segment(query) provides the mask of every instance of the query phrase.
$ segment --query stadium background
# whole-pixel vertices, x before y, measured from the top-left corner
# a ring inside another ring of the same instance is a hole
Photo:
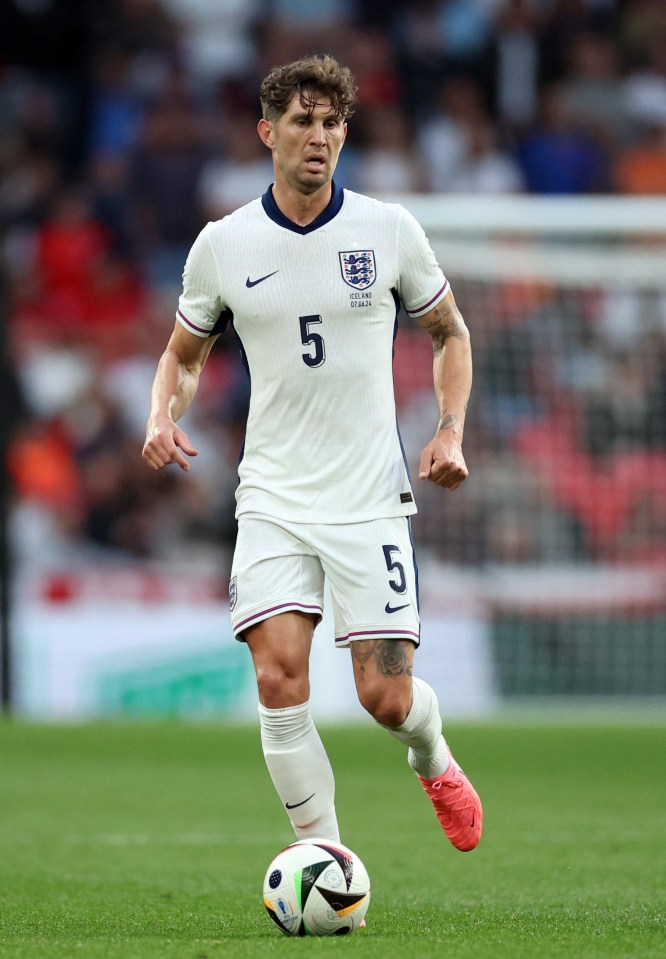
[[[425,0],[413,3],[275,0],[117,0],[105,3],[11,0],[0,10],[0,218],[2,233],[3,620],[5,633],[3,695],[21,715],[39,718],[145,714],[251,717],[256,701],[246,651],[230,640],[225,591],[234,535],[233,494],[248,394],[231,339],[218,342],[186,427],[201,452],[190,475],[150,473],[140,459],[150,382],[173,321],[184,256],[201,226],[261,193],[271,178],[270,161],[255,134],[258,82],[272,65],[312,51],[329,50],[352,68],[359,82],[359,105],[336,179],[343,185],[375,195],[425,195],[446,229],[447,211],[543,197],[568,210],[578,197],[604,197],[604,209],[615,210],[628,195],[649,197],[652,210],[662,211],[666,192],[666,18],[660,0]],[[612,275],[496,275],[477,245],[472,272],[441,259],[472,332],[476,369],[465,444],[471,479],[452,496],[419,487],[416,523],[424,622],[420,671],[437,686],[447,714],[480,716],[514,703],[661,703],[666,690],[666,296],[664,269],[618,289]],[[404,321],[396,345],[395,375],[402,434],[412,467],[435,422],[430,344]],[[332,653],[323,623],[313,679],[317,712],[330,718],[358,718],[345,655]],[[663,251],[666,216],[657,235],[633,235],[628,252],[645,260]],[[593,213],[586,232],[601,262],[627,236],[596,237]]]

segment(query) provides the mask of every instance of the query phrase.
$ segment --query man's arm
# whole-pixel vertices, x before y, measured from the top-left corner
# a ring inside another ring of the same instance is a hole
[[[188,331],[177,321],[166,348],[159,361],[151,393],[151,409],[142,456],[153,469],[158,470],[172,463],[177,463],[184,471],[189,471],[190,465],[183,453],[194,457],[199,453],[191,444],[185,432],[176,426],[176,422],[189,407],[196,394],[201,373],[216,337],[201,338]]]
[[[472,384],[472,357],[469,333],[462,316],[456,305],[453,295],[450,290],[441,302],[429,312],[418,318],[418,323],[432,336],[434,355],[433,370],[434,386],[440,412],[440,418],[435,436],[422,452],[418,478],[428,479],[443,487],[456,490],[469,475],[462,452],[462,445],[465,415]]]

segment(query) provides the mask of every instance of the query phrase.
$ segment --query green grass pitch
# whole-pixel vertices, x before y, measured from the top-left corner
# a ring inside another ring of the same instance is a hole
[[[537,725],[524,722],[456,725],[447,729],[453,749],[479,789],[485,806],[485,836],[476,852],[461,854],[451,847],[439,829],[427,799],[406,764],[402,747],[373,725],[321,729],[338,777],[337,803],[343,838],[365,861],[374,884],[367,928],[341,939],[291,939],[281,936],[265,912],[261,897],[262,876],[271,857],[293,838],[263,765],[257,729],[211,724],[159,723],[40,726],[0,722],[0,958],[208,959],[325,955],[406,959],[432,957],[519,959],[665,956],[666,725],[660,722],[587,724],[550,721]]]

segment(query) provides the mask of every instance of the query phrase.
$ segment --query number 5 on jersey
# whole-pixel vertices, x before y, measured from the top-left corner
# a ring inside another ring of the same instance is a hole
[[[301,336],[301,341],[304,346],[310,346],[315,352],[307,352],[302,354],[303,362],[311,368],[315,368],[321,366],[325,360],[325,347],[323,338],[321,334],[310,330],[310,326],[323,323],[321,315],[307,315],[299,317]]]

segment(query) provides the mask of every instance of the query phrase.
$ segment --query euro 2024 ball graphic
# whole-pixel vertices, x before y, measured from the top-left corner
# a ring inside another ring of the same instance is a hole
[[[324,839],[309,839],[296,841],[280,852],[269,865],[263,885],[263,900],[269,915],[284,934],[291,936],[325,936],[349,934],[362,924],[370,902],[370,880],[364,865],[355,853],[341,844]]]

